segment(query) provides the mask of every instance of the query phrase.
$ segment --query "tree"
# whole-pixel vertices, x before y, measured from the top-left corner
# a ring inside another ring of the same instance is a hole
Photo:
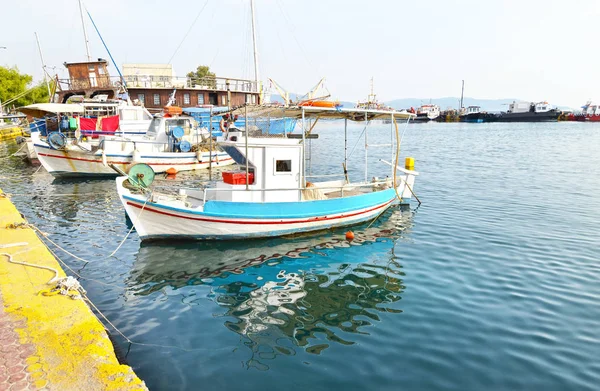
[[[46,85],[42,83],[38,85],[32,85],[33,77],[27,74],[21,74],[16,66],[11,68],[0,66],[0,100],[3,106],[6,102],[11,106],[19,107],[34,103],[47,102],[49,97]]]
[[[196,85],[203,86],[210,88],[216,88],[216,76],[214,72],[210,72],[209,66],[199,65],[195,71],[188,72],[186,76],[192,80],[190,80],[192,88]]]

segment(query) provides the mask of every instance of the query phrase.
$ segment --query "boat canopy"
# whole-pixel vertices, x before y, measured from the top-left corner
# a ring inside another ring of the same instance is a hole
[[[248,117],[290,118],[300,119],[304,116],[306,118],[341,119],[347,119],[355,121],[359,121],[381,119],[407,119],[416,117],[416,115],[405,111],[386,110],[382,110],[358,108],[330,108],[306,106],[302,107],[294,106],[286,107],[276,106],[261,105],[257,106],[250,106],[240,107],[232,111],[232,115],[238,115],[241,117],[245,115],[247,109]]]
[[[61,113],[70,114],[84,114],[84,106],[79,104],[71,104],[49,103],[39,103],[22,107],[17,110],[24,114],[29,115],[33,117],[40,118],[48,114],[57,114]]]

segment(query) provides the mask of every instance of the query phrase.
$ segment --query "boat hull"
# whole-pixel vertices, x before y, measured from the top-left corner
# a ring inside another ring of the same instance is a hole
[[[156,173],[162,173],[173,167],[177,172],[209,168],[211,154],[207,152],[202,152],[198,154],[194,152],[184,153],[163,153],[159,155],[143,154],[134,157],[134,154],[106,154],[104,157],[101,151],[93,152],[70,150],[55,150],[44,144],[35,142],[34,147],[38,160],[51,175],[58,177],[91,177],[95,176],[102,177],[119,175],[109,165],[114,165],[125,171],[131,165],[137,163],[145,163],[151,166]],[[233,164],[233,159],[224,152],[212,152],[212,165],[216,167]]]
[[[496,121],[501,122],[546,122],[557,121],[560,114],[561,113],[555,110],[550,111],[538,113],[534,112],[514,113],[505,113],[501,114],[497,117]]]
[[[180,239],[193,240],[226,240],[273,237],[304,232],[318,231],[333,228],[353,225],[374,219],[396,202],[397,196],[394,189],[390,189],[348,197],[324,200],[274,203],[266,203],[207,201],[203,209],[194,209],[160,203],[146,202],[146,197],[131,194],[123,186],[123,182],[126,178],[117,178],[117,186],[121,200],[129,217],[135,225],[138,234],[142,240]],[[400,186],[398,191],[401,195],[405,186]],[[403,198],[403,202],[407,204],[408,198]]]

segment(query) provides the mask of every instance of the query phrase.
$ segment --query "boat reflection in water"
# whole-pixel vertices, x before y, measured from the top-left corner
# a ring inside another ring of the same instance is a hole
[[[224,318],[226,327],[244,338],[243,344],[252,350],[252,357],[245,364],[260,369],[268,369],[264,361],[278,356],[295,354],[299,346],[309,353],[319,354],[333,342],[345,345],[354,345],[352,334],[370,335],[364,327],[381,320],[381,313],[400,313],[397,303],[404,288],[402,267],[394,250],[397,240],[405,237],[412,224],[413,209],[396,207],[387,211],[369,228],[367,224],[354,227],[355,238],[352,244],[345,240],[344,230],[335,230],[315,235],[250,241],[205,243],[182,243],[178,245],[142,244],[136,261],[131,272],[130,291],[136,295],[153,295],[166,288],[185,291],[190,285],[207,285],[211,287],[210,299],[226,310],[218,315]]]

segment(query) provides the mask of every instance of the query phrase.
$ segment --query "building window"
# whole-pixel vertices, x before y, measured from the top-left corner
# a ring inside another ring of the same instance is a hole
[[[198,105],[203,105],[204,103],[204,94],[198,94]]]
[[[275,172],[278,173],[291,173],[292,169],[291,170],[292,165],[291,160],[276,160],[275,163]]]
[[[160,105],[160,95],[158,94],[154,94],[154,105]]]
[[[227,105],[226,96],[224,95],[222,95],[221,104],[222,106],[226,106]]]
[[[141,103],[145,103],[145,94],[141,93],[139,95],[138,93],[138,98]]]
[[[190,94],[188,93],[184,93],[183,98],[183,104],[188,105],[190,104]]]

